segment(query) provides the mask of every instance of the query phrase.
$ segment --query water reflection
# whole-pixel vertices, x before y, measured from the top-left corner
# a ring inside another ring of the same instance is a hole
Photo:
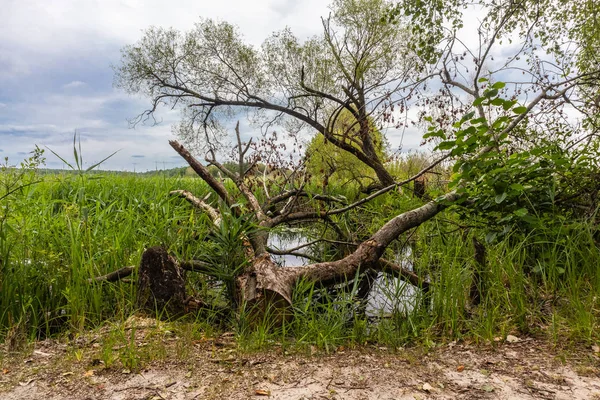
[[[379,273],[367,300],[366,313],[368,317],[380,317],[395,313],[408,314],[414,309],[418,300],[419,289],[409,283],[405,282],[398,278],[383,273]],[[297,229],[272,233],[269,238],[269,246],[278,250],[285,250],[305,245],[311,242],[301,229]],[[284,267],[307,265],[312,261],[295,255],[273,255],[274,261]],[[407,269],[412,270],[411,257],[411,250],[408,246],[395,252],[395,262],[403,266]],[[313,246],[302,247],[299,252],[308,253],[319,249]]]
[[[281,231],[269,234],[269,246],[277,250],[285,250],[295,248],[310,243],[310,239],[303,234],[302,230],[287,230],[285,231]],[[272,255],[273,260],[280,265],[285,267],[288,266],[300,266],[309,264],[311,261],[306,258],[293,255]],[[307,252],[310,250],[308,246],[297,251],[299,252]]]

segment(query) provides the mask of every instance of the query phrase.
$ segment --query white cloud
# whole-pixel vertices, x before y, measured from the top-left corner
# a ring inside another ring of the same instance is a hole
[[[119,63],[118,49],[141,38],[142,31],[153,25],[188,30],[202,17],[228,21],[237,25],[249,43],[258,46],[273,32],[289,26],[300,39],[322,32],[321,17],[329,15],[328,0],[180,0],[168,3],[163,0],[63,0],[59,1],[27,0],[4,0],[2,6],[6,16],[0,26],[0,86],[4,81],[14,85],[18,98],[0,98],[0,138],[5,152],[15,155],[32,150],[34,144],[48,145],[61,154],[71,154],[73,130],[82,130],[82,148],[91,160],[100,159],[118,149],[123,149],[105,164],[108,168],[133,169],[132,160],[137,161],[137,170],[155,167],[155,163],[170,162],[174,153],[166,141],[172,137],[170,125],[180,119],[178,110],[161,110],[162,123],[156,127],[139,126],[134,130],[129,129],[125,117],[134,117],[149,106],[148,99],[133,98],[114,90],[109,83],[109,65]],[[417,129],[410,129],[403,135],[399,130],[388,130],[388,137],[394,150],[403,139],[403,149],[417,148],[421,138]],[[52,68],[64,74],[48,84],[45,93],[34,84],[32,93],[24,95],[20,89],[34,77],[41,81],[48,78],[46,72]],[[471,25],[464,30],[469,46],[478,44]],[[475,9],[465,16],[475,24],[480,14]],[[86,71],[90,75],[71,73],[78,68],[77,72]],[[257,132],[248,126],[243,132]],[[86,63],[97,68],[88,71]],[[133,154],[146,156],[130,158]]]
[[[63,88],[68,90],[83,87],[87,85],[86,83],[81,81],[75,80],[76,81],[71,81],[71,82],[62,86]]]
[[[241,0],[182,0],[168,4],[161,0],[63,0],[56,2],[37,0],[5,0],[2,5],[6,15],[0,27],[0,85],[4,85],[4,105],[0,105],[0,141],[6,154],[14,161],[31,151],[35,144],[49,146],[60,154],[71,154],[73,130],[81,130],[83,150],[92,162],[97,153],[99,159],[118,149],[123,149],[105,164],[108,168],[132,168],[132,160],[138,162],[137,170],[156,167],[156,163],[173,162],[174,153],[166,141],[172,137],[171,124],[179,120],[179,111],[162,109],[159,116],[163,121],[157,126],[140,126],[129,130],[126,117],[131,118],[148,107],[148,100],[130,97],[113,89],[109,81],[109,65],[119,63],[119,48],[134,43],[141,38],[144,30],[151,26],[173,27],[182,31],[190,29],[202,17],[228,21],[238,26],[246,41],[257,47],[274,31],[290,26],[299,37],[306,37],[321,32],[320,16],[328,14],[327,1],[319,0],[259,0],[252,2]],[[56,159],[50,154],[49,165],[56,166]],[[133,154],[146,157],[131,158]]]
[[[151,26],[173,27],[182,30],[190,29],[201,17],[226,20],[238,25],[248,40],[254,44],[259,44],[272,31],[281,29],[288,25],[302,34],[314,34],[321,30],[319,16],[328,14],[327,2],[320,0],[305,0],[298,4],[289,0],[256,1],[234,0],[213,1],[199,0],[182,0],[172,3],[156,0],[139,1],[133,0],[63,0],[59,2],[50,2],[38,0],[8,0],[7,16],[0,28],[0,37],[17,47],[42,53],[51,54],[61,53],[85,45],[96,44],[95,50],[101,50],[108,43],[128,44],[141,37],[141,31]]]
[[[54,132],[58,131],[58,127],[56,125],[48,124],[0,124],[0,132],[20,133],[21,132]]]

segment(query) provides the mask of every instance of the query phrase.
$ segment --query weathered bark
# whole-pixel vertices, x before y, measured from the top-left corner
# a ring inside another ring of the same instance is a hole
[[[137,305],[140,309],[162,313],[164,310],[170,316],[183,314],[186,310],[185,280],[183,270],[178,266],[177,261],[166,252],[166,250],[160,247],[152,247],[143,252],[138,274],[138,282]]]
[[[366,272],[377,260],[372,257],[376,254],[369,243],[360,245],[358,250],[345,258],[337,261],[317,263],[308,266],[283,268],[277,265],[271,258],[269,254],[264,254],[256,258],[250,268],[237,279],[238,291],[241,297],[239,303],[245,305],[250,311],[253,319],[269,316],[276,323],[288,319],[291,315],[289,308],[292,304],[293,292],[296,283],[301,279],[327,286],[353,279],[358,271],[362,266]]]
[[[214,178],[210,173],[207,168],[195,159],[188,150],[177,141],[172,140],[168,142],[171,146],[192,168],[219,196],[230,208],[234,203],[234,201],[225,187],[222,183]]]
[[[485,292],[485,279],[486,257],[486,251],[485,246],[478,241],[474,236],[473,239],[473,243],[475,252],[474,256],[475,262],[475,266],[473,274],[473,278],[470,289],[470,299],[473,306],[479,305]]]

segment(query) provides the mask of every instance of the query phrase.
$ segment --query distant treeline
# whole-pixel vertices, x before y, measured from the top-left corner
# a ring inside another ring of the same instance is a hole
[[[142,172],[107,170],[92,170],[84,172],[85,174],[92,175],[101,175],[105,174],[118,175],[157,176],[174,177],[181,176],[181,177],[190,175],[187,171],[190,167],[181,167],[177,168],[174,168],[162,170],[155,170]],[[49,169],[45,168],[43,169],[39,169],[39,173],[43,175],[72,175],[80,173],[80,171],[67,169]],[[191,170],[191,175],[196,175]]]
[[[84,172],[85,174],[94,175],[110,174],[113,175],[131,175],[152,177],[156,176],[173,177],[198,177],[191,167],[175,167],[177,168],[165,169],[160,169],[140,172],[109,170],[92,170]],[[67,169],[54,169],[45,168],[39,169],[39,173],[45,175],[70,175],[80,173],[80,171]],[[226,162],[222,165],[231,171],[237,172],[239,167],[237,163],[231,162]],[[221,173],[216,166],[209,166],[208,169],[213,176],[218,177]],[[254,167],[256,173],[262,173],[265,168],[265,164],[259,164]],[[249,164],[244,164],[244,168],[248,168]]]

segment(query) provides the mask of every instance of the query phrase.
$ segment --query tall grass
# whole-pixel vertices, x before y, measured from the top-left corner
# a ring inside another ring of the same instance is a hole
[[[201,193],[206,189],[199,180],[191,179],[138,178],[134,176],[116,175],[97,176],[73,175],[55,176],[47,175],[42,182],[29,187],[11,200],[2,242],[2,263],[0,301],[0,334],[5,334],[10,327],[18,322],[27,327],[27,334],[31,337],[48,335],[67,326],[72,330],[79,330],[120,314],[126,315],[132,311],[135,285],[124,283],[111,284],[91,282],[87,280],[127,265],[137,264],[145,247],[162,245],[184,257],[191,256],[193,237],[201,235],[202,224],[188,223],[198,217],[183,200],[168,196],[169,190],[186,189]],[[196,231],[188,226],[198,226]]]
[[[600,341],[598,322],[600,314],[600,253],[594,237],[597,231],[592,222],[572,221],[568,224],[551,224],[545,229],[507,237],[497,243],[487,245],[487,262],[482,271],[482,301],[477,307],[470,304],[469,295],[475,264],[471,237],[484,238],[485,231],[455,226],[465,224],[449,212],[399,238],[396,247],[401,257],[409,257],[413,269],[430,282],[431,289],[427,297],[416,287],[409,307],[397,307],[374,316],[361,313],[356,297],[356,286],[350,282],[345,289],[334,293],[303,282],[296,288],[292,320],[276,328],[267,318],[262,324],[244,324],[243,315],[232,323],[242,346],[251,349],[273,344],[331,351],[338,347],[374,343],[396,347],[411,343],[432,344],[441,341],[463,339],[488,342],[509,334],[538,335],[556,343]],[[67,331],[75,333],[110,320],[124,320],[134,311],[135,275],[130,282],[106,283],[90,282],[89,279],[138,262],[144,248],[161,244],[182,259],[196,258],[204,247],[199,243],[210,231],[210,222],[181,199],[168,196],[170,190],[187,188],[201,197],[208,189],[199,179],[117,175],[91,176],[84,175],[46,175],[40,183],[23,188],[6,202],[0,232],[0,337],[12,337],[16,326],[26,338],[32,339]],[[420,203],[409,193],[392,193],[362,207],[353,215],[339,216],[336,222],[360,240],[393,216]],[[390,288],[382,292],[392,304],[398,304],[398,298],[408,292],[390,277]],[[392,259],[397,255],[391,248],[386,256]],[[403,251],[410,244],[413,252]],[[196,321],[194,325],[210,326]]]
[[[494,343],[510,334],[539,337],[557,345],[597,343],[600,339],[600,252],[594,237],[597,228],[590,222],[572,222],[568,227],[558,224],[524,234],[515,233],[499,242],[486,245],[486,264],[481,270],[481,304],[471,305],[470,290],[476,265],[471,237],[484,238],[485,231],[466,229],[460,233],[446,234],[454,225],[447,226],[451,213],[442,219],[425,224],[414,233],[413,269],[430,282],[430,290],[427,296],[416,287],[407,292],[414,294],[403,307],[394,307],[375,317],[357,313],[356,287],[350,283],[343,292],[334,294],[306,283],[299,283],[295,293],[293,319],[282,327],[274,329],[267,320],[255,330],[243,330],[240,335],[243,344],[248,348],[260,347],[270,342],[298,348],[331,351],[339,346],[351,346],[373,343],[394,348],[414,343],[426,346],[459,339],[485,343]],[[391,305],[407,293],[395,279],[389,278],[388,290],[381,291]],[[403,208],[410,200],[397,202]],[[410,252],[403,252],[404,257],[412,257]],[[406,236],[398,240],[406,245]]]

